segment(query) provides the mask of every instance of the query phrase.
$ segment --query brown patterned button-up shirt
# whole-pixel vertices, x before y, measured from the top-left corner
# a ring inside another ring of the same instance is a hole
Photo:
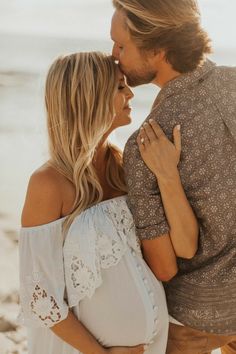
[[[165,286],[170,314],[184,324],[200,330],[222,334],[236,334],[236,68],[224,67],[219,67],[207,60],[203,65],[191,73],[182,75],[165,86],[158,95],[148,119],[152,118],[158,121],[168,137],[172,138],[173,127],[177,124],[181,124],[182,152],[179,168],[184,189],[198,219],[200,230],[198,251],[195,257],[191,260],[178,259],[179,273]],[[137,234],[141,240],[146,239],[152,239],[169,232],[169,227],[166,219],[157,184],[156,179],[141,159],[136,141],[138,130],[129,139],[126,145],[124,155],[124,164],[129,194],[129,205],[134,217]]]

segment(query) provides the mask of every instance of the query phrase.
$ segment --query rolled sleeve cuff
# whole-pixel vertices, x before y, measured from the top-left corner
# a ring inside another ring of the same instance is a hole
[[[141,241],[144,240],[151,240],[159,237],[166,234],[169,234],[169,227],[166,221],[163,221],[162,223],[154,225],[147,226],[142,228],[138,227],[136,227],[136,233],[138,237]]]

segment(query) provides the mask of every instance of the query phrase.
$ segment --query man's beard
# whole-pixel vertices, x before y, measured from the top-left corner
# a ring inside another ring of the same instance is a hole
[[[155,78],[156,76],[156,72],[152,71],[140,72],[135,71],[135,70],[127,72],[121,65],[120,68],[123,73],[126,77],[127,84],[131,87],[135,87],[140,85],[147,84],[151,83]]]

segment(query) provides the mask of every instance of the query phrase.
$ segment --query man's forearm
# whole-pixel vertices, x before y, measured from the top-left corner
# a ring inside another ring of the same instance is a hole
[[[199,229],[196,217],[189,202],[187,198],[181,182],[178,172],[171,180],[163,181],[158,180],[158,183],[165,211],[166,216],[170,227],[170,235],[175,252],[178,257],[187,258],[192,258],[197,250]]]

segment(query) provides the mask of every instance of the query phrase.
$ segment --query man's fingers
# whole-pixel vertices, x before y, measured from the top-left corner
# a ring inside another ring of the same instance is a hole
[[[174,143],[175,147],[178,152],[181,152],[181,136],[180,125],[178,125],[174,127],[173,134]]]

